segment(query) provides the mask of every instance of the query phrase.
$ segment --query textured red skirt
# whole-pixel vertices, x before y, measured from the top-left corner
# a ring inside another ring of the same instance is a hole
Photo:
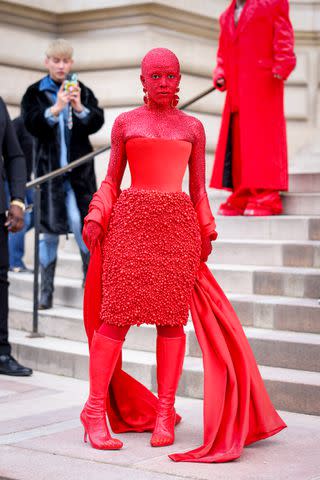
[[[193,205],[188,195],[182,192],[166,193],[153,190],[140,190],[131,188],[122,192],[115,205],[111,217],[108,231],[102,246],[102,294],[101,321],[119,326],[149,324],[178,326],[187,324],[191,296],[200,262],[201,242],[199,225]]]

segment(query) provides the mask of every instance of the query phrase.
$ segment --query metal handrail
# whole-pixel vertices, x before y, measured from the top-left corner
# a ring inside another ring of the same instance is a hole
[[[44,183],[64,174],[70,172],[74,169],[92,160],[96,156],[109,150],[112,147],[109,145],[95,150],[76,160],[71,162],[67,165],[35,179],[26,184],[27,189],[34,188],[34,201],[33,205],[34,215],[34,227],[35,231],[34,248],[34,276],[33,299],[33,328],[30,337],[36,337],[43,336],[38,333],[38,312],[39,276],[39,247],[40,225],[40,221],[41,211],[40,207],[41,201],[41,190],[40,186]],[[194,97],[190,100],[180,105],[179,110],[183,110],[209,94],[215,90],[214,85],[200,94]]]
[[[91,160],[96,156],[110,149],[110,146],[105,146],[91,152],[80,158],[72,162],[65,166],[55,170],[49,173],[35,179],[27,183],[26,186],[27,189],[34,188],[46,182],[64,174],[70,172],[74,169],[86,163]]]

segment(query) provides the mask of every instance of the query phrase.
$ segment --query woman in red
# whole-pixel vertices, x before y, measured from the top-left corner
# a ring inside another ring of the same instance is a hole
[[[284,82],[295,67],[296,60],[293,49],[294,45],[293,29],[290,21],[288,0],[234,0],[220,18],[221,29],[217,62],[213,80],[216,87],[227,93],[213,171],[210,186],[215,188],[233,190],[232,195],[220,206],[219,215],[266,215],[281,214],[282,208],[279,190],[288,190],[288,176],[286,131],[283,102],[284,90]]]
[[[269,400],[249,346],[237,317],[204,263],[211,251],[211,242],[217,235],[205,188],[205,136],[202,123],[177,109],[180,74],[179,61],[168,49],[153,49],[142,60],[141,80],[145,94],[144,106],[122,114],[116,119],[112,132],[112,150],[106,178],[92,200],[85,223],[84,238],[91,252],[91,260],[85,289],[84,316],[90,347],[90,393],[81,415],[81,421],[93,447],[100,449],[120,449],[123,443],[110,435],[106,422],[106,408],[112,429],[117,433],[131,431],[152,431],[151,446],[159,447],[174,443],[174,427],[181,420],[174,407],[175,395],[182,370],[185,348],[184,329],[190,308],[206,366],[204,408],[205,420],[204,445],[194,451],[169,456],[176,461],[227,461],[238,457],[245,444],[273,434],[285,427]],[[130,325],[153,324],[157,327],[157,368],[158,398],[121,369],[121,348]],[[121,192],[120,187],[127,160],[130,168],[132,183],[130,188]],[[183,176],[188,165],[190,197],[181,190]]]

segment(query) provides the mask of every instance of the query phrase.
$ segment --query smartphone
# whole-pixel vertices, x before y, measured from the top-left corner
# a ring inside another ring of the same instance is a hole
[[[74,87],[78,85],[78,77],[77,73],[71,73],[67,75],[65,79],[64,86],[65,91],[71,92],[73,88]]]

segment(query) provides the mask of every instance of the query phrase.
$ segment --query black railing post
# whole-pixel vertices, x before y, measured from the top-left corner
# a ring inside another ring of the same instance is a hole
[[[34,190],[34,229],[34,273],[33,296],[33,323],[32,332],[29,336],[33,337],[43,336],[38,333],[38,315],[39,293],[39,246],[40,228],[41,206],[41,189],[40,185],[37,185]]]

